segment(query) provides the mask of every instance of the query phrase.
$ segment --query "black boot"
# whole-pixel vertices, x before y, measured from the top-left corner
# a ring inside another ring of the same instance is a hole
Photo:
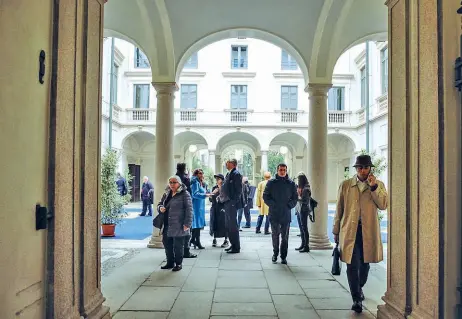
[[[301,249],[299,249],[300,254],[301,253],[305,253],[310,252],[310,249],[308,245],[306,245]]]
[[[206,248],[202,246],[200,242],[200,229],[198,228],[194,230],[196,231],[196,240],[195,245],[196,245],[198,249],[204,249]]]
[[[192,229],[191,232],[191,237],[190,241],[189,246],[194,246],[194,249],[196,249],[196,229]]]

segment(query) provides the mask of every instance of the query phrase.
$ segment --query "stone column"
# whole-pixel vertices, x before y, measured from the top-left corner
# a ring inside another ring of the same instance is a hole
[[[119,152],[120,156],[119,163],[119,172],[123,175],[128,167],[127,160],[127,156],[123,150],[120,150]]]
[[[223,170],[222,167],[222,160],[220,155],[215,155],[215,173],[223,173],[222,170]]]
[[[216,166],[215,161],[216,159],[215,154],[215,150],[209,150],[209,155],[208,159],[209,165],[208,165],[211,170],[213,170],[214,174],[216,171]]]
[[[268,152],[269,151],[263,150],[261,152],[261,169],[264,173],[265,172],[268,170],[268,160],[267,156]]]
[[[309,117],[308,140],[308,169],[307,176],[311,185],[312,193],[313,198],[319,203],[315,210],[316,214],[316,222],[311,225],[310,244],[310,249],[333,249],[327,234],[328,205],[327,196],[327,182],[328,178],[327,159],[327,91],[331,88],[331,84],[309,84],[306,90],[309,94]]]
[[[173,154],[174,126],[174,95],[178,88],[176,83],[152,83],[157,92],[156,132],[156,150],[155,165],[154,188],[155,189],[154,204],[159,201],[163,193],[169,177],[175,172],[175,168]],[[153,232],[152,237],[148,245],[149,248],[163,248],[162,239],[159,229],[153,228]],[[154,210],[153,214],[154,216],[158,213]]]

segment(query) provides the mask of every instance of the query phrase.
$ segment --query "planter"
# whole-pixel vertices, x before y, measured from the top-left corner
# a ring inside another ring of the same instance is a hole
[[[102,237],[114,237],[115,235],[115,229],[116,225],[114,224],[103,224],[102,227]]]

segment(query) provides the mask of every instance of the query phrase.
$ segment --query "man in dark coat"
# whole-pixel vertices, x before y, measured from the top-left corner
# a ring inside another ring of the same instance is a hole
[[[263,194],[264,201],[269,207],[269,213],[272,232],[273,252],[272,262],[276,263],[280,251],[281,261],[282,264],[287,264],[288,241],[291,219],[291,210],[296,206],[298,198],[297,190],[295,184],[287,175],[287,164],[279,164],[277,168],[277,173],[274,178],[268,181]],[[279,248],[279,238],[281,235],[281,242]]]
[[[175,175],[179,177],[184,185],[185,185],[188,192],[191,195],[190,179],[186,171],[186,163],[177,163],[177,170]],[[184,244],[184,253],[183,258],[195,258],[198,256],[196,255],[191,253],[190,250],[190,245],[191,235],[190,233],[185,237]]]
[[[231,246],[225,250],[229,253],[240,253],[240,246],[239,229],[237,221],[237,210],[243,207],[242,196],[242,175],[237,169],[237,159],[233,159],[226,162],[226,166],[229,171],[226,176],[224,184],[222,188],[223,196],[227,200],[224,202],[228,231],[228,235],[231,245]]]
[[[125,196],[127,193],[127,187],[125,178],[122,177],[120,173],[117,173],[117,179],[116,183],[118,191],[121,196]]]
[[[141,212],[140,216],[146,216],[146,213],[148,209],[148,216],[152,216],[152,198],[154,190],[154,188],[152,184],[149,180],[147,176],[144,176],[143,181],[141,193],[141,199],[143,203],[142,214]]]

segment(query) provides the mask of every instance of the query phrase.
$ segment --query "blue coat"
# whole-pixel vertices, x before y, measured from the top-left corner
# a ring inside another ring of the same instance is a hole
[[[192,229],[199,228],[204,228],[206,224],[205,221],[205,208],[206,190],[200,183],[197,177],[194,175],[191,179],[191,193],[193,208],[193,216]]]

